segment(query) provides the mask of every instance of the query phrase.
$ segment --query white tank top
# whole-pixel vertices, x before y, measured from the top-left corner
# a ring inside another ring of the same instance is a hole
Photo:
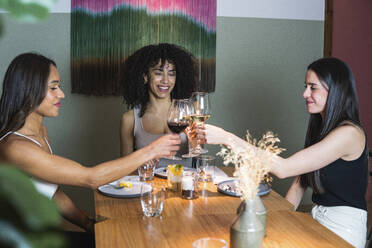
[[[50,183],[44,181],[39,179],[31,178],[31,180],[35,186],[36,190],[43,195],[51,199],[57,190],[58,189],[58,185]],[[41,147],[41,144],[37,141],[29,137],[24,135],[17,132],[9,132],[0,138],[0,141],[10,134],[14,134],[25,138],[35,143]],[[44,138],[46,143],[47,143],[50,153],[53,154],[51,147],[48,141]]]

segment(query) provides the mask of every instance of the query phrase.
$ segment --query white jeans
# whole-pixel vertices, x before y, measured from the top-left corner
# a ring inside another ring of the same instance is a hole
[[[360,209],[352,207],[342,206],[331,207],[327,207],[320,205],[315,205],[312,209],[312,217],[325,227],[329,229],[349,243],[355,247],[360,248],[364,248],[366,243],[367,221],[367,211]]]

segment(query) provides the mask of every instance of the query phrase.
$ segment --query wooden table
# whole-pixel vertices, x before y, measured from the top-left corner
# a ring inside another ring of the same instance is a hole
[[[127,199],[118,199],[105,196],[96,191],[94,195],[96,212],[97,217],[105,220],[95,225],[96,248],[111,247],[133,247],[137,248],[144,247],[191,247],[194,240],[204,237],[214,237],[221,238],[229,242],[229,229],[231,224],[236,216],[236,210],[242,200],[238,198],[224,195],[217,192],[215,184],[209,183],[204,185],[199,199],[185,200],[172,194],[168,194],[161,217],[153,218],[143,216],[139,198]],[[261,198],[267,210],[267,235],[264,240],[263,247],[340,247],[351,247],[349,244],[321,225],[310,216],[304,213],[292,211],[293,206],[272,189],[269,194]],[[165,184],[167,180],[156,178],[153,183],[160,184]]]

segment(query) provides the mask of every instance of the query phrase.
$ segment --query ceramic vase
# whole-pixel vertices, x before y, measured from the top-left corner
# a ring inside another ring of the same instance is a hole
[[[266,215],[267,213],[266,208],[263,203],[261,199],[258,195],[256,195],[255,200],[255,212],[258,218],[261,222],[263,226],[264,230],[264,234],[266,237]]]
[[[264,231],[266,237],[266,215],[267,213],[266,208],[263,203],[261,199],[257,194],[254,200],[255,202],[255,212],[258,218],[261,222],[264,228]],[[244,210],[246,205],[244,201],[239,205],[237,212],[238,216],[242,210],[243,211]]]
[[[262,245],[264,234],[265,233],[264,226],[261,221],[258,217],[256,213],[256,198],[243,202],[237,211],[239,212],[236,218],[230,228],[230,248],[260,248]],[[266,220],[266,214],[265,216],[265,222]]]

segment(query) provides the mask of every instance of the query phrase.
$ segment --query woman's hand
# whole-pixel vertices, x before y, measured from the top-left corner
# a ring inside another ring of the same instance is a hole
[[[163,157],[169,157],[175,155],[177,151],[178,151],[180,147],[181,141],[180,135],[176,134],[169,134],[161,137],[156,140],[149,145],[151,151],[154,155],[155,159]]]
[[[144,164],[147,164],[155,168],[157,168],[159,161],[159,159],[153,159],[148,161]]]
[[[198,139],[207,144],[220,144],[229,145],[225,142],[228,140],[229,135],[228,131],[227,133],[224,129],[208,124],[203,125],[205,126],[197,126],[196,131]]]
[[[191,140],[197,137],[197,131],[196,129],[197,125],[196,123],[192,123],[190,127],[189,125],[184,131],[184,132],[187,136],[189,140]]]

